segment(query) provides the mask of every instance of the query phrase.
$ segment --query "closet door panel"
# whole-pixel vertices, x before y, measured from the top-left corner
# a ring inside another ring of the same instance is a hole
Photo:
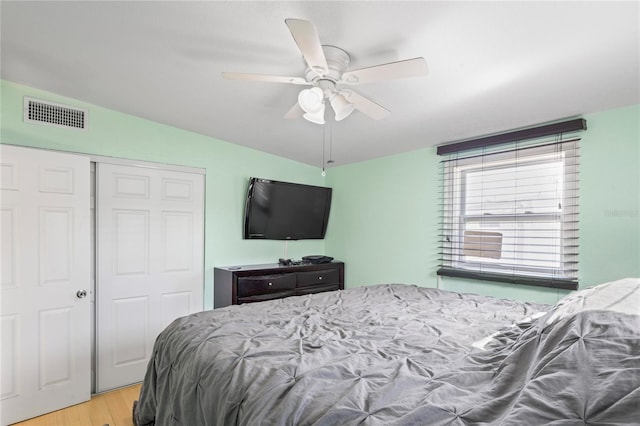
[[[89,400],[91,391],[90,338],[90,299],[76,296],[91,291],[89,159],[83,156],[0,144],[0,198],[1,202],[0,229],[2,267],[0,291],[1,361],[0,424],[9,424]]]
[[[199,174],[125,165],[97,163],[97,391],[103,391],[141,381],[148,363],[155,338],[166,325],[178,317],[203,310],[204,176]]]

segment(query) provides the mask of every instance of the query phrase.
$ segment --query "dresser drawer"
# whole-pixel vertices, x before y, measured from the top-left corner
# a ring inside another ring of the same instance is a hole
[[[338,282],[333,284],[323,285],[318,284],[316,285],[297,289],[295,295],[302,295],[318,293],[330,291],[335,291],[340,289]]]
[[[339,269],[328,269],[326,270],[322,270],[307,272],[301,272],[297,273],[297,287],[301,287],[330,284],[334,284],[339,283]]]
[[[237,297],[237,304],[241,304],[258,302],[262,301],[273,300],[287,297],[296,295],[296,292],[293,290],[289,290],[285,291],[272,293],[267,293],[250,296],[244,297]]]
[[[295,274],[280,274],[278,275],[247,277],[239,277],[237,280],[237,297],[242,297],[281,292],[289,290],[295,290],[296,284]]]

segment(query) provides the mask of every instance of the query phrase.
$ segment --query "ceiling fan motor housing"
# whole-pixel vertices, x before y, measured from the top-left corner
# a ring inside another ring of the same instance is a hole
[[[305,74],[306,80],[310,82],[315,86],[320,87],[324,92],[326,98],[329,98],[335,90],[336,84],[341,78],[343,73],[347,70],[350,62],[350,55],[345,51],[335,46],[329,45],[322,45],[323,51],[325,55],[328,68],[327,72],[322,75],[317,74],[315,70],[307,67]]]

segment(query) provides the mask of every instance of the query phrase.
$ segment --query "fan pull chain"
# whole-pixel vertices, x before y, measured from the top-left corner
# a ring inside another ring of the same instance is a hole
[[[332,134],[332,122],[330,125],[329,131],[330,129],[329,144],[329,160],[325,163],[329,164],[333,164],[334,162],[334,160],[332,158],[332,143],[333,139]]]
[[[322,126],[323,131],[322,134],[323,143],[322,144],[322,170],[321,174],[323,177],[326,176],[325,165],[325,146],[326,142],[325,131],[325,126]]]

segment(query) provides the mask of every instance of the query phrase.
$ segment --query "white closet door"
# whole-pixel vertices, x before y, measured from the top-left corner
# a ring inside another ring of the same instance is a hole
[[[199,174],[124,165],[97,163],[97,388],[99,392],[142,381],[155,339],[161,330],[176,318],[203,310],[204,176]]]
[[[4,145],[0,145],[1,163],[0,195],[1,199],[1,315],[1,423],[5,425],[90,400],[90,312],[89,297],[84,297],[82,291],[89,293],[91,287],[90,262],[89,158],[80,156]]]

